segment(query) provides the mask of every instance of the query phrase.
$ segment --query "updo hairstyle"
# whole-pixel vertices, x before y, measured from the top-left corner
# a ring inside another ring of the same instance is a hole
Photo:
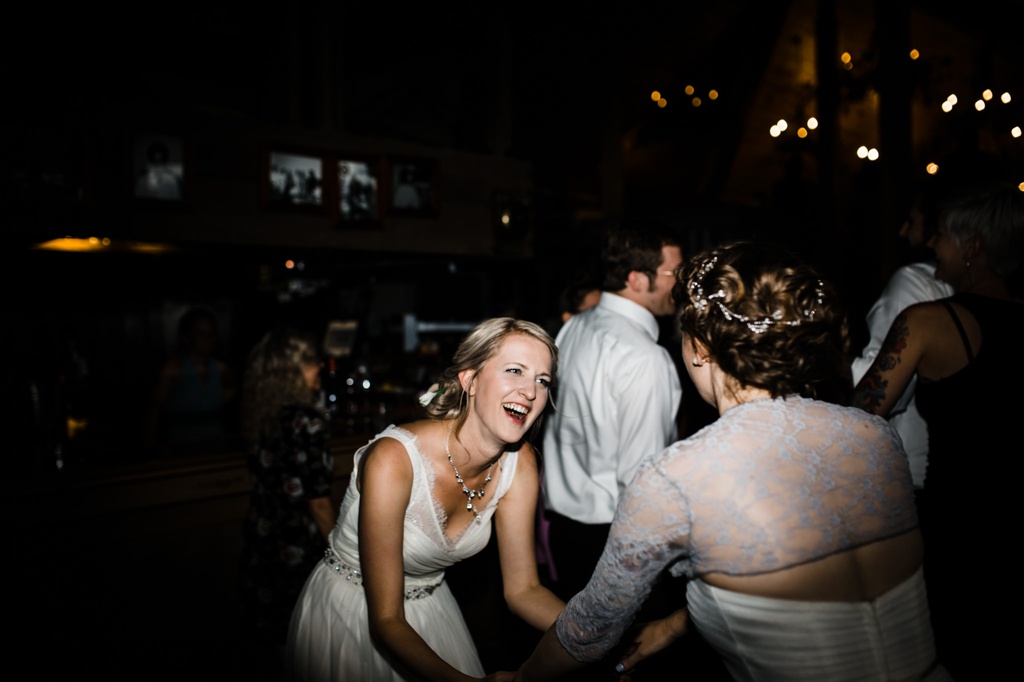
[[[785,250],[778,247],[748,242],[734,242],[707,250],[691,258],[679,272],[672,296],[682,304],[680,323],[683,333],[706,348],[710,358],[741,387],[754,387],[766,390],[774,397],[796,394],[817,399],[824,385],[836,383],[843,374],[849,342],[846,320],[833,289],[816,271]]]
[[[541,327],[533,323],[509,317],[487,319],[475,327],[460,344],[454,355],[452,365],[446,369],[437,383],[438,387],[436,394],[426,407],[427,417],[437,420],[458,419],[460,428],[464,415],[464,410],[468,402],[458,376],[461,371],[470,370],[476,373],[495,355],[502,342],[511,335],[519,334],[531,337],[543,343],[551,354],[551,377],[553,383],[557,374],[558,351],[550,335]]]

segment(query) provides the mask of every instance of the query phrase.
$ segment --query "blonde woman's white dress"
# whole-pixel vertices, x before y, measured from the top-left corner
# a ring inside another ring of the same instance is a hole
[[[409,623],[441,658],[468,675],[485,675],[473,641],[456,601],[443,577],[446,568],[483,550],[490,539],[493,512],[514,478],[518,452],[507,452],[499,463],[500,470],[480,512],[480,523],[473,523],[452,542],[444,534],[446,515],[433,497],[434,473],[431,463],[419,447],[415,435],[392,424],[354,454],[354,473],[368,447],[380,438],[392,438],[403,444],[413,465],[413,483],[404,525],[405,614]],[[359,496],[353,472],[330,543],[329,555],[312,571],[299,598],[292,617],[287,649],[289,677],[296,682],[390,682],[409,681],[418,679],[372,640],[368,627],[366,600],[361,581],[358,541]]]

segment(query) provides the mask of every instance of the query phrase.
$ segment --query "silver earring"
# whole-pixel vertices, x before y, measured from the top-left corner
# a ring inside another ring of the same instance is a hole
[[[695,367],[701,367],[702,363],[699,362],[697,357],[695,356],[691,359],[691,364]]]

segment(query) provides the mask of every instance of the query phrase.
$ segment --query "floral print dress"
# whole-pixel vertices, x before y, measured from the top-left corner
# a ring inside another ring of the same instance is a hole
[[[243,525],[243,545],[240,558],[239,585],[243,616],[253,635],[263,640],[283,644],[294,604],[312,568],[323,556],[326,545],[309,511],[308,500],[330,496],[333,476],[333,457],[330,451],[328,423],[322,414],[309,407],[292,405],[282,408],[279,417],[281,425],[279,438],[250,447],[246,455],[253,486],[248,510]]]

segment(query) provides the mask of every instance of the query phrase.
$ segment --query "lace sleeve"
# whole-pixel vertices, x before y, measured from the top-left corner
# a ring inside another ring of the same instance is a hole
[[[790,396],[784,399],[752,401],[732,408],[711,425],[646,460],[620,502],[603,555],[588,586],[569,603],[557,622],[557,634],[565,649],[579,661],[597,660],[614,645],[643,603],[659,574],[668,566],[673,575],[694,578],[710,573],[746,576],[779,571],[909,531],[917,526],[910,471],[898,435],[884,419],[850,408]]]
[[[646,599],[655,581],[665,567],[685,553],[690,525],[689,512],[685,498],[658,465],[659,457],[645,461],[621,499],[604,552],[587,587],[570,601],[556,623],[558,638],[568,653],[580,661],[596,661],[615,645]]]

